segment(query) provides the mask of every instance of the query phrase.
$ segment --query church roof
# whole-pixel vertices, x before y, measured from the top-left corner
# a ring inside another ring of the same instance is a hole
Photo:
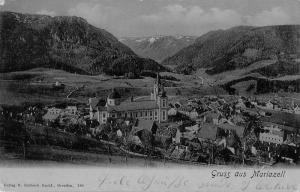
[[[135,101],[133,102],[123,102],[119,104],[121,105],[111,106],[109,105],[107,108],[108,112],[117,111],[117,112],[126,111],[146,110],[151,109],[155,109],[159,108],[156,102],[157,101]]]
[[[105,106],[106,102],[104,99],[95,98],[91,98],[89,102],[89,105],[93,108],[91,109],[95,109],[97,107],[101,107]]]

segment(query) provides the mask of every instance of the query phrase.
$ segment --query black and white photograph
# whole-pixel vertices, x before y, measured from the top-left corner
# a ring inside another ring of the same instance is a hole
[[[45,191],[49,192],[82,191],[114,192],[119,191],[231,191],[296,191],[300,190],[300,39],[300,0],[4,0],[0,0],[0,191]],[[145,176],[156,171],[157,176]],[[267,184],[270,179],[275,184]]]

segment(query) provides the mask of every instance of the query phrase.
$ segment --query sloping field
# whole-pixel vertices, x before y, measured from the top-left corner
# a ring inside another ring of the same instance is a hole
[[[216,82],[216,84],[223,84],[232,80],[241,78],[245,76],[249,76],[249,75],[257,77],[263,77],[262,75],[255,73],[251,73],[251,71],[271,65],[276,63],[277,60],[264,60],[262,61],[256,62],[242,69],[238,69],[230,71],[228,71],[215,75],[209,75],[205,73],[206,69],[199,69],[196,74],[196,75],[200,76],[204,78],[211,83]]]
[[[18,105],[24,102],[37,102],[46,103],[58,100],[68,100],[67,96],[74,90],[79,89],[76,93],[72,94],[72,98],[84,103],[86,103],[88,98],[96,96],[105,98],[111,91],[114,88],[119,88],[123,97],[150,95],[156,78],[147,77],[136,79],[126,79],[104,75],[93,76],[74,74],[59,70],[43,68],[30,69],[32,70],[7,73],[0,74],[0,104]],[[171,73],[161,73],[161,76],[172,76],[179,80],[173,81],[168,80],[165,85],[168,95],[169,96],[181,94],[183,96],[187,95],[190,96],[194,94],[199,95],[212,92],[212,90],[206,90],[210,87],[201,84],[201,80],[196,76]],[[64,84],[66,88],[59,90],[53,90],[52,87],[57,82]]]

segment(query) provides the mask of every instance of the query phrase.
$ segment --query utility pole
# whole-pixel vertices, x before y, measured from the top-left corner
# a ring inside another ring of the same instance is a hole
[[[108,147],[109,159],[109,163],[111,164],[112,163],[111,152],[110,145],[108,143]]]
[[[244,140],[243,145],[242,157],[243,165],[245,164],[245,146],[246,142]]]
[[[27,138],[26,140],[26,133],[27,135],[26,130],[25,120],[23,121],[24,125],[24,130],[23,141],[22,145],[23,149],[23,157],[25,161],[26,157],[26,146],[27,140],[26,142]]]
[[[214,162],[214,147],[212,143],[212,163],[211,164],[215,163]]]
[[[125,133],[125,139],[124,137],[125,143],[126,147],[125,145],[126,148],[124,149],[127,149],[127,131],[125,128],[124,133],[125,131],[124,135]],[[126,151],[125,156],[125,160],[127,166],[128,164],[128,154]],[[127,128],[127,127],[126,126],[126,128]]]

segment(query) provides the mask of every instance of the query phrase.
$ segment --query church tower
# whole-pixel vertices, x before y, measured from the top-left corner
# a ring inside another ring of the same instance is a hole
[[[168,119],[168,114],[167,116],[168,108],[168,98],[164,89],[164,87],[161,83],[161,81],[159,73],[157,73],[157,77],[155,82],[154,84],[153,91],[151,94],[151,100],[157,101],[156,102],[158,106],[157,112],[159,121],[159,123],[162,122],[166,122]]]
[[[113,89],[111,93],[108,95],[107,100],[107,105],[114,106],[119,105],[120,103],[121,96],[120,95],[117,91],[118,90]]]
[[[169,107],[168,102],[168,98],[165,91],[163,86],[162,86],[160,94],[157,97],[157,101],[156,99],[157,104],[159,107],[159,122],[164,122],[168,121],[168,109]]]
[[[151,94],[151,100],[153,100],[157,101],[157,99],[161,91],[161,86],[162,86],[161,84],[160,77],[159,73],[157,73],[157,77],[154,84],[153,92]]]

